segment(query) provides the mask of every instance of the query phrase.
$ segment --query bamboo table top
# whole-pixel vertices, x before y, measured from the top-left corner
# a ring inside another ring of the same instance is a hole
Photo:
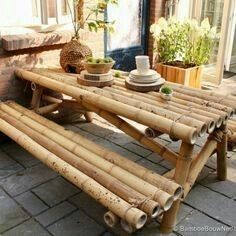
[[[142,93],[130,90],[125,87],[125,77],[115,78],[113,86],[101,88],[82,86],[77,83],[77,74],[69,74],[64,72],[60,69],[35,69],[31,71],[27,71],[20,69],[16,71],[16,75],[22,78],[42,86],[65,94],[75,99],[85,107],[96,107],[98,112],[103,111],[107,111],[116,115],[128,118],[142,124],[169,135],[174,138],[182,140],[188,143],[194,144],[197,138],[203,136],[206,132],[211,133],[215,128],[219,128],[222,124],[227,122],[236,110],[236,98],[229,95],[222,95],[211,91],[207,91],[186,87],[182,85],[165,82],[173,88],[174,92],[173,96],[170,101],[163,100],[158,92],[154,92]]]

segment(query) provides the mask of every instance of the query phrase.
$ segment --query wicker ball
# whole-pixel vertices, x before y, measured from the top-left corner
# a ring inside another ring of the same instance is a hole
[[[86,45],[81,43],[80,41],[76,39],[72,39],[70,42],[65,45],[61,51],[60,56],[60,64],[61,66],[66,72],[71,73],[80,73],[84,68],[82,62],[86,57],[88,57],[92,56],[92,52],[90,48]]]

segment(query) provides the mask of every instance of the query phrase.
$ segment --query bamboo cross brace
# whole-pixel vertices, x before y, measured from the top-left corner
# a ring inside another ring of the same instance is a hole
[[[189,127],[183,124],[177,123],[168,119],[137,108],[131,106],[93,93],[79,88],[74,86],[68,85],[64,83],[53,80],[44,76],[41,76],[31,72],[20,69],[17,69],[15,72],[18,77],[28,80],[45,87],[49,88],[58,92],[64,93],[74,98],[82,103],[87,102],[100,108],[111,112],[128,118],[165,133],[171,134],[174,137],[183,140],[188,143],[195,143],[197,137],[197,133],[196,128]]]
[[[64,177],[71,182],[81,189],[89,195],[94,198],[104,206],[108,208],[118,216],[124,219],[137,228],[142,228],[146,221],[146,214],[131,205],[108,190],[91,178],[87,176],[58,157],[46,149],[30,138],[22,132],[18,130],[13,126],[9,124],[2,119],[0,119],[0,130],[29,152],[34,156],[45,164],[49,167],[58,172]]]
[[[15,110],[28,117],[49,128],[80,145],[85,148],[95,153],[105,159],[136,175],[141,178],[156,186],[162,186],[164,190],[170,193],[170,194],[178,196],[181,192],[181,187],[172,181],[166,181],[166,179],[150,170],[135,163],[129,160],[114,152],[105,149],[93,142],[87,139],[82,136],[71,131],[67,130],[53,122],[48,120],[43,117],[38,115],[15,103],[10,101],[6,104]]]

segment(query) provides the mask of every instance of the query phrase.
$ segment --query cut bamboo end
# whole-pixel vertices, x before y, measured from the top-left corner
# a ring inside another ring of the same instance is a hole
[[[208,133],[212,133],[214,130],[216,126],[216,123],[212,120],[213,121],[209,122],[208,127]]]
[[[161,209],[160,205],[156,202],[152,200],[148,200],[150,201],[145,201],[143,202],[145,203],[141,204],[140,209],[148,214],[148,216],[152,218],[156,218],[156,216],[160,213]]]
[[[170,209],[174,201],[174,199],[172,196],[168,198],[165,203],[163,207],[163,210],[166,211]]]
[[[108,226],[112,228],[114,228],[118,223],[120,219],[119,218],[119,217],[112,212],[110,211],[109,211],[105,213],[104,216],[104,221],[106,224]]]
[[[175,201],[180,198],[181,198],[181,197],[183,193],[183,188],[180,186],[178,186],[175,191],[173,196],[173,200]]]
[[[203,124],[201,128],[199,133],[199,137],[203,137],[206,133],[208,129],[208,128],[206,124]]]
[[[123,230],[130,234],[134,233],[136,230],[134,227],[125,221],[123,219],[122,221],[121,219],[120,224]]]
[[[198,137],[198,134],[196,130],[192,131],[191,135],[190,138],[191,136],[190,140],[190,144],[194,144],[196,141]]]
[[[219,128],[223,123],[223,118],[221,117],[217,120],[216,125],[216,127]]]

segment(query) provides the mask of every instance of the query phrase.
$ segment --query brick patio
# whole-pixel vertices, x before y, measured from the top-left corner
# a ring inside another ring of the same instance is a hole
[[[103,221],[103,214],[107,211],[103,207],[60,176],[42,164],[19,146],[12,142],[0,144],[0,235],[7,236],[31,235],[40,236],[54,235],[59,236],[70,235],[95,236],[124,235],[119,228],[109,232]],[[171,235],[235,235],[236,231],[230,231],[229,227],[236,226],[236,153],[228,152],[228,180],[223,182],[216,181],[215,166],[215,156],[211,158],[199,177],[197,183],[182,205],[176,229]],[[161,174],[166,172],[172,167],[159,156],[144,148],[138,143],[97,117],[92,124],[82,123],[66,126],[67,128],[80,133],[95,142],[113,150],[140,164],[145,166]],[[158,222],[153,222],[135,234],[138,235],[159,235]],[[179,142],[171,142],[166,135],[161,135],[161,140],[164,144],[170,147],[174,150],[178,150]],[[200,227],[208,226],[212,230],[220,230],[217,232],[206,231],[204,232],[188,232],[189,227]],[[198,145],[203,144],[198,141]]]

